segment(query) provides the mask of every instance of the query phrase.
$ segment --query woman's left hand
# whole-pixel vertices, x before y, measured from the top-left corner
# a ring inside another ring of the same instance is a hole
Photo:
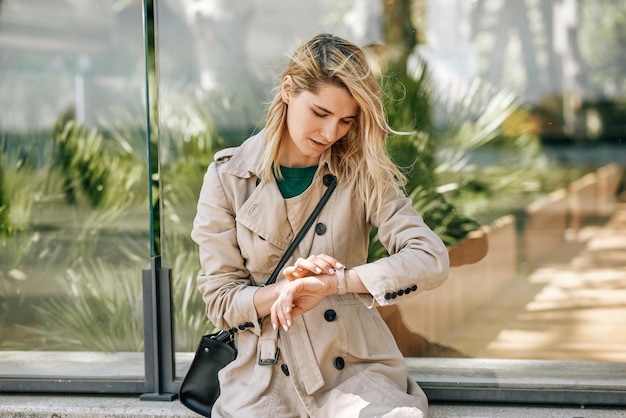
[[[286,278],[291,281],[314,275],[326,274],[334,276],[336,269],[345,268],[343,264],[333,257],[326,254],[320,254],[318,255],[311,255],[306,259],[302,258],[298,258],[294,264],[283,269],[283,273]]]

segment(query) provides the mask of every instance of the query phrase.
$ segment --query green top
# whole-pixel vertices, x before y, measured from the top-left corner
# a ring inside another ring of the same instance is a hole
[[[280,169],[284,179],[277,181],[278,188],[285,199],[297,196],[304,192],[311,184],[318,166],[314,166],[299,168],[292,168],[280,166]]]

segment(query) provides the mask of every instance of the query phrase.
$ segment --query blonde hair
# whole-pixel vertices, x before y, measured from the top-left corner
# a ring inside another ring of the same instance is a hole
[[[357,119],[347,134],[333,145],[331,151],[331,169],[337,176],[340,184],[354,184],[357,192],[367,204],[373,200],[379,202],[390,181],[396,181],[401,185],[406,184],[406,178],[386,153],[385,143],[388,134],[391,130],[387,123],[383,105],[382,92],[362,50],[350,42],[329,34],[319,34],[306,41],[293,53],[281,79],[288,75],[293,79],[295,95],[305,90],[314,94],[325,84],[332,84],[346,89],[356,101],[359,107]],[[281,141],[286,125],[287,108],[278,90],[268,109],[265,130],[265,145],[259,161],[259,174],[262,180],[267,181],[274,175],[281,179],[278,158]]]

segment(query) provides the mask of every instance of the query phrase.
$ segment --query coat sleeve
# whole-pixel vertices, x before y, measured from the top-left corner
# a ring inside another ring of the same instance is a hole
[[[209,167],[205,175],[199,198],[191,236],[198,246],[202,270],[197,279],[197,285],[206,305],[206,313],[210,321],[219,329],[249,329],[256,333],[260,333],[253,297],[257,288],[250,285],[249,274],[245,267],[237,241],[235,214],[226,194],[218,173],[218,164],[214,162]]]
[[[370,307],[374,307],[374,301],[381,306],[394,304],[406,299],[409,294],[413,295],[435,288],[445,281],[449,272],[449,256],[445,244],[424,222],[422,217],[414,209],[411,201],[394,183],[387,190],[381,202],[374,201],[368,211],[368,218],[372,225],[378,227],[378,237],[390,255],[373,262],[353,267],[370,293],[370,295],[362,295],[362,300]]]

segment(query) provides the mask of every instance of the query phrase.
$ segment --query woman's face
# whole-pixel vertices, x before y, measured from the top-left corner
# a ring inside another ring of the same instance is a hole
[[[317,165],[321,154],[347,133],[356,119],[359,108],[357,103],[347,90],[332,84],[323,84],[316,94],[305,91],[300,92],[296,96],[293,92],[293,82],[290,76],[285,76],[281,88],[283,101],[287,104],[287,128],[282,139],[282,143],[278,158],[280,165],[288,167],[305,167]]]

